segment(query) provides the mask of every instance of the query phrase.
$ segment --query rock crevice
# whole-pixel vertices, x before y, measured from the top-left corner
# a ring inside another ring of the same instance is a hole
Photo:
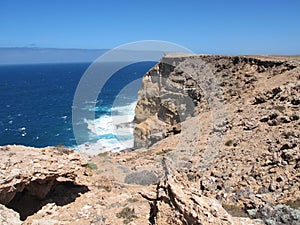
[[[78,153],[74,153],[72,150],[64,149],[61,147],[51,147],[40,149],[22,146],[6,146],[0,148],[1,156],[1,160],[0,165],[3,165],[0,174],[0,203],[14,210],[20,214],[20,219],[24,220],[29,216],[37,212],[44,205],[50,202],[56,202],[57,205],[63,205],[74,201],[80,194],[88,191],[88,187],[81,184],[80,178],[85,172],[85,163]]]

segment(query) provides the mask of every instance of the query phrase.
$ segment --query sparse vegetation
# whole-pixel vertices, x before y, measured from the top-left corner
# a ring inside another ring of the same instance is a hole
[[[3,147],[1,147],[0,150],[5,151],[9,151],[9,147],[7,146]]]
[[[275,105],[274,108],[275,109],[281,112],[284,112],[285,110],[285,106],[277,105]]]
[[[108,152],[102,152],[97,155],[100,157],[106,157],[108,154]]]
[[[127,158],[126,161],[128,162],[136,159],[134,158],[136,157],[129,157],[131,158]]]
[[[65,154],[69,154],[70,152],[70,150],[63,145],[65,144],[59,144],[56,146],[56,150],[60,152],[61,153]]]
[[[156,155],[164,155],[170,152],[171,151],[173,150],[170,149],[164,149],[161,151],[156,153]]]
[[[235,205],[232,205],[222,204],[223,208],[231,215],[235,217],[249,217],[247,213],[241,208]]]
[[[92,163],[89,163],[85,166],[88,168],[92,170],[97,170],[98,168],[96,164]]]
[[[128,202],[133,203],[140,201],[136,198],[130,198],[129,197]]]
[[[300,199],[295,200],[297,201],[291,201],[287,202],[287,205],[294,209],[300,209]]]
[[[124,218],[124,219],[123,223],[126,224],[131,223],[129,222],[133,221],[133,219],[137,217],[135,214],[134,208],[124,207],[126,208],[124,208],[119,212],[115,215],[119,218]]]

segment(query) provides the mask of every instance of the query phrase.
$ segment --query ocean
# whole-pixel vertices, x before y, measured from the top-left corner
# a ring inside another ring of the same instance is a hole
[[[95,112],[95,119],[91,120],[86,118],[81,118],[81,121],[73,126],[72,121],[72,111],[74,95],[78,84],[81,78],[91,63],[36,64],[18,65],[0,65],[0,145],[15,144],[19,144],[28,146],[39,147],[63,145],[67,147],[78,149],[78,143],[76,140],[80,139],[80,146],[84,146],[86,150],[93,149],[94,153],[105,151],[119,151],[123,149],[132,147],[133,143],[133,129],[132,125],[124,123],[132,121],[134,117],[134,110],[137,100],[137,93],[140,86],[142,77],[156,62],[140,62],[125,67],[113,74],[105,84],[98,96],[97,101],[92,103],[87,101],[81,109],[84,112],[86,110]],[[73,130],[75,126],[80,136],[75,139]]]

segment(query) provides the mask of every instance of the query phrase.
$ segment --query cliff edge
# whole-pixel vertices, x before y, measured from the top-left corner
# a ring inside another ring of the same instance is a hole
[[[244,98],[248,98],[252,95],[258,94],[261,89],[267,89],[276,82],[279,87],[279,80],[282,75],[294,70],[298,65],[298,63],[286,58],[275,57],[233,56],[196,55],[167,54],[145,75],[142,82],[142,87],[138,94],[138,100],[135,112],[135,120],[138,124],[135,129],[135,140],[134,144],[136,148],[148,147],[167,136],[169,133],[180,132],[180,126],[175,126],[189,118],[204,112],[220,111],[226,115],[226,110],[225,106],[233,102],[237,102]],[[282,85],[290,80],[288,79],[282,80]]]
[[[299,112],[300,98],[300,57],[252,56],[180,55],[167,55],[144,76],[136,109],[135,145],[136,148],[160,149],[172,162],[176,168],[188,175],[190,181],[199,182],[203,194],[218,199],[225,207],[230,208],[238,206],[244,210],[256,208],[266,204],[280,204],[299,205],[300,193],[299,185],[300,173],[300,128]]]
[[[168,54],[143,77],[142,87],[138,94],[138,102],[136,107],[135,150],[126,150],[118,153],[108,152],[93,156],[77,153],[59,146],[39,149],[21,146],[2,146],[0,150],[1,154],[0,193],[0,224],[7,224],[254,224],[299,224],[300,220],[299,204],[300,200],[300,128],[300,57],[190,55]]]

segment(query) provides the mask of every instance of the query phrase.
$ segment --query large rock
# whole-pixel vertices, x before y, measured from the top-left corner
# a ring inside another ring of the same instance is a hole
[[[85,169],[86,162],[81,158],[79,154],[71,150],[66,149],[60,146],[56,147],[49,147],[40,149],[22,146],[4,146],[0,148],[1,155],[0,162],[1,167],[0,174],[0,203],[14,209],[20,213],[22,219],[24,219],[40,207],[39,203],[43,205],[42,201],[55,187],[59,187],[59,184],[71,184],[80,186],[81,182],[79,177],[85,173],[86,167]],[[25,201],[28,206],[22,205]]]
[[[136,148],[148,147],[155,143],[156,142],[166,137],[167,133],[163,131],[167,130],[167,125],[162,121],[158,119],[156,115],[148,117],[145,121],[144,121],[136,125],[135,129],[134,130],[134,135],[135,139],[134,146]]]
[[[157,184],[158,182],[158,178],[156,174],[152,171],[142,170],[143,171],[134,172],[129,174],[125,177],[125,181],[124,182],[128,184],[137,184],[146,186],[148,185]]]
[[[21,225],[22,223],[22,222],[19,218],[19,214],[11,209],[6,208],[5,206],[0,204],[0,223],[3,225]]]
[[[300,210],[294,209],[286,205],[281,205],[273,206],[267,205],[263,205],[256,209],[250,210],[248,212],[251,217],[252,218],[262,223],[269,225],[282,225],[287,224],[292,225],[296,225],[300,224]]]
[[[142,193],[141,195],[148,200],[151,207],[149,214],[149,222],[152,224],[162,225],[175,224],[204,224],[234,224],[238,225],[245,224],[245,225],[258,224],[248,218],[235,218],[228,214],[224,208],[220,204],[217,200],[203,196],[199,190],[190,182],[182,176],[170,169],[164,161],[165,177],[156,188],[156,192],[153,196]]]

